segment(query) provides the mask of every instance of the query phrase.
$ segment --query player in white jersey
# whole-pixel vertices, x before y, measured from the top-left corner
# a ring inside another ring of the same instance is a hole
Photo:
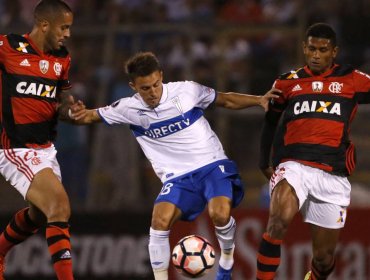
[[[108,106],[88,111],[85,118],[77,121],[82,124],[86,124],[103,121],[110,125],[119,124],[128,124],[145,154],[151,163],[156,173],[163,183],[163,187],[155,202],[150,230],[149,249],[150,260],[156,280],[168,279],[168,269],[170,258],[169,234],[171,226],[179,219],[191,221],[197,217],[207,205],[209,214],[215,226],[215,230],[221,249],[221,255],[216,280],[230,280],[233,263],[234,239],[236,224],[230,214],[231,208],[237,206],[243,198],[244,191],[235,163],[228,159],[218,138],[203,115],[203,111],[212,104],[231,109],[241,109],[258,105],[267,109],[270,98],[279,97],[271,91],[262,96],[255,96],[230,92],[222,93],[194,82],[185,81],[163,84],[163,74],[159,63],[154,54],[147,52],[135,54],[126,64],[126,71],[130,80],[129,84],[137,93],[131,97],[121,99]]]

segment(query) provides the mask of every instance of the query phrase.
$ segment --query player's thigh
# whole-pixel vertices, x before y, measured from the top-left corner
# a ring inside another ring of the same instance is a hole
[[[217,163],[213,168],[213,170],[206,174],[206,176],[202,177],[198,184],[201,191],[209,204],[212,199],[219,197],[225,197],[225,199],[220,199],[219,203],[222,203],[218,208],[215,202],[212,207],[216,210],[219,208],[226,208],[229,204],[227,198],[229,199],[231,203],[230,206],[233,208],[238,206],[242,200],[244,196],[244,186],[240,176],[238,172],[236,164],[232,161],[228,160],[224,160]]]
[[[17,149],[0,149],[0,171],[4,178],[25,198],[29,188],[34,179],[35,175],[40,171],[46,168],[51,168],[59,180],[61,180],[60,168],[56,158],[56,150],[54,146],[43,149],[15,148]]]
[[[288,182],[286,179],[282,179],[275,187],[271,195],[270,208],[270,219],[276,219],[284,221],[285,223],[289,223],[294,217],[299,210],[299,201],[294,189]]]
[[[168,202],[159,202],[154,205],[152,215],[152,223],[151,225],[153,229],[158,230],[168,230],[176,221],[180,219],[181,215],[181,209],[177,208],[175,204]]]
[[[206,205],[207,201],[203,197],[202,193],[194,189],[194,185],[190,176],[187,176],[182,178],[173,180],[169,182],[165,182],[163,187],[155,202],[156,205],[160,203],[165,202],[175,205],[181,212],[181,219],[187,221],[192,221],[202,213]]]
[[[326,260],[331,261],[331,259],[334,254],[336,246],[338,242],[341,229],[339,228],[334,229],[332,228],[325,228],[317,225],[311,224],[312,245],[313,249],[313,255],[315,259],[322,260]]]
[[[70,213],[70,209],[69,200],[66,192],[62,184],[59,179],[51,168],[46,168],[39,171],[34,177],[28,190],[26,194],[26,200],[28,201],[44,213],[47,217],[52,214],[54,215],[60,213],[60,215],[67,216],[69,217]]]

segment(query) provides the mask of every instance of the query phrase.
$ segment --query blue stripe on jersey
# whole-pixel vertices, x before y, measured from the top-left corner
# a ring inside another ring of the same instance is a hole
[[[182,130],[188,127],[197,121],[201,117],[203,116],[203,110],[199,108],[194,108],[189,111],[183,114],[176,117],[159,122],[151,124],[149,128],[146,129],[141,126],[134,125],[130,125],[130,129],[134,132],[135,137],[146,136],[154,139],[158,138],[165,137],[172,134]]]

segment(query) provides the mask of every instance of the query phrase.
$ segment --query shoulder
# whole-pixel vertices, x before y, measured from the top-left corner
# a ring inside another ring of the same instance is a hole
[[[110,104],[110,107],[132,107],[130,106],[136,107],[141,103],[137,95],[136,94],[130,97],[125,97],[117,100]]]
[[[0,39],[2,45],[6,44],[12,49],[18,52],[28,53],[32,54],[36,54],[37,52],[33,49],[28,41],[24,36],[17,34],[8,34],[6,35],[1,35]]]
[[[301,68],[291,70],[288,72],[282,74],[277,78],[280,80],[286,80],[297,79],[310,77],[309,76],[308,72],[307,74],[303,67]]]
[[[166,84],[167,87],[169,92],[176,92],[180,93],[185,92],[189,94],[193,93],[194,94],[199,94],[200,92],[209,91],[213,91],[211,90],[213,89],[193,81],[179,81],[177,82],[173,82]]]
[[[185,89],[194,87],[196,83],[195,83],[191,81],[177,81],[173,82],[169,82],[163,85],[166,87],[170,90]]]
[[[354,72],[355,70],[353,66],[349,64],[344,64],[346,65],[336,65],[334,69],[333,70],[332,74],[330,76],[334,77],[338,77],[345,76]]]

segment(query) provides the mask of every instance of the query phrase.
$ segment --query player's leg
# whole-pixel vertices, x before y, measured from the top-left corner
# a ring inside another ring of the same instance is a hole
[[[31,236],[38,230],[40,226],[44,224],[45,220],[44,214],[30,204],[30,207],[23,208],[15,214],[0,236],[0,279],[2,279],[5,268],[4,261],[7,254],[13,247],[20,243],[24,241]]]
[[[39,209],[45,215],[47,224],[46,231],[46,237],[49,250],[57,277],[60,280],[73,280],[69,226],[68,222],[70,215],[70,209],[69,200],[62,184],[51,168],[46,168],[39,171],[34,177],[26,195],[26,200]]]
[[[181,211],[173,204],[169,202],[159,202],[154,205],[152,216],[151,226],[150,231],[149,246],[149,251],[150,259],[155,279],[156,280],[168,280],[168,270],[170,259],[170,248],[169,239],[170,229],[174,222],[178,220],[181,216]]]
[[[335,265],[335,261],[334,254],[337,242],[338,242],[340,231],[340,229],[330,229],[311,224],[311,233],[313,241],[312,248],[313,246],[313,257],[311,265],[311,270],[306,278],[306,279],[317,280],[326,280],[330,274],[334,269]]]
[[[0,236],[0,255],[4,256],[16,245],[22,242],[35,233],[38,229],[38,228],[44,224],[45,218],[42,212],[37,209],[37,208],[30,205],[30,207],[27,207],[20,210],[15,214]]]
[[[238,206],[242,200],[244,195],[244,188],[235,163],[230,160],[222,160],[210,165],[211,170],[208,169],[202,176],[199,182],[202,187],[203,194],[206,198],[208,203],[208,212],[215,227],[215,233],[218,240],[221,251],[221,254],[216,279],[219,280],[226,280],[231,279],[232,270],[234,261],[233,257],[235,245],[234,240],[236,225],[235,219],[231,215],[231,209]]]
[[[261,280],[274,279],[277,270],[280,263],[281,246],[282,240],[285,235],[289,225],[296,214],[299,210],[299,202],[296,193],[292,186],[288,183],[286,179],[282,179],[274,188],[272,193],[269,212],[269,217],[267,227],[267,231],[263,234],[261,243],[260,244],[257,257],[257,279]]]
[[[221,251],[219,263],[218,273],[216,279],[231,279],[231,271],[233,267],[234,261],[233,255],[235,246],[235,239],[236,223],[234,218],[230,215],[231,211],[232,203],[230,198],[223,196],[219,196],[211,199],[208,204],[208,211],[211,219],[215,227],[215,231],[219,244]]]

